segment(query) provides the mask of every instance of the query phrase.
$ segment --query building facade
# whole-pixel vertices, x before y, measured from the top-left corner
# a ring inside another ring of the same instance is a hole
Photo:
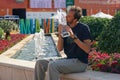
[[[76,0],[75,3],[75,5],[80,6],[83,10],[83,15],[85,15],[89,16],[93,14],[95,14],[101,11],[102,12],[106,13],[107,14],[113,15],[117,12],[120,11],[120,0]]]
[[[83,11],[83,15],[86,16],[86,15],[89,16],[93,14],[95,14],[101,11],[107,14],[109,14],[113,15],[118,11],[120,10],[120,0],[64,0],[69,2],[68,3],[72,2],[70,1],[74,2],[74,5],[79,6],[81,7]],[[25,9],[26,12],[56,12],[57,8],[55,8],[55,4],[54,6],[55,0],[50,0],[48,1],[52,1],[51,6],[51,8],[32,8],[31,9],[30,4],[31,6],[30,1],[39,1],[37,0],[1,0],[0,3],[0,16],[8,15],[12,15],[13,14],[13,10],[18,9]],[[65,1],[63,0],[56,0],[59,1]],[[61,8],[65,10],[67,8]]]

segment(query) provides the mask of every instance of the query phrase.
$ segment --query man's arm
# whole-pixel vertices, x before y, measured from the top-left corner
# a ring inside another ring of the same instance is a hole
[[[70,34],[70,36],[79,47],[87,53],[89,53],[91,49],[91,44],[92,44],[90,39],[87,39],[82,42],[83,41],[79,40],[80,39],[76,37],[78,36],[74,36],[76,35],[72,32],[71,28],[68,27],[67,30]]]
[[[63,39],[61,35],[59,35],[59,38],[57,43],[57,47],[58,51],[62,51],[63,49]]]
[[[91,49],[91,40],[89,39],[82,41],[84,42],[80,41],[77,37],[77,39],[74,39],[74,42],[82,49],[87,53],[89,53]]]
[[[58,28],[58,38],[57,47],[58,51],[62,51],[63,49],[63,39],[61,35],[62,29],[62,25],[59,25]]]

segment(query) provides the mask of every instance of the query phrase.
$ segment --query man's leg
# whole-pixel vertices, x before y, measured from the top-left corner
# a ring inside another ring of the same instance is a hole
[[[34,76],[35,80],[44,80],[45,76],[45,73],[47,69],[49,61],[45,60],[38,60],[35,65],[35,75]]]
[[[82,63],[82,62],[77,59],[63,59],[61,60],[56,60],[49,63],[48,66],[47,74],[49,78],[46,80],[58,80],[60,78],[60,74],[63,73],[63,74],[72,73],[81,72],[85,71],[86,67],[87,69],[87,64]]]

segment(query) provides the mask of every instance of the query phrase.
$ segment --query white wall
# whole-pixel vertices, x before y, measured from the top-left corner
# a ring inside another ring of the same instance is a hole
[[[28,18],[34,19],[35,18],[42,19],[46,19],[52,17],[52,15],[54,15],[58,13],[56,12],[26,12],[26,18],[30,19]]]

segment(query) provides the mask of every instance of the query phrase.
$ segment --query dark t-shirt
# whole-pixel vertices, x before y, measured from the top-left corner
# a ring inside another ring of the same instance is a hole
[[[68,59],[75,58],[77,58],[82,62],[87,64],[88,62],[88,54],[79,47],[77,45],[72,39],[71,37],[67,37],[65,38],[64,39],[64,51],[67,56]],[[73,28],[72,29],[73,33],[80,39],[78,40],[84,41],[82,40],[90,39],[91,40],[90,30],[89,29],[87,25],[80,23],[79,23]]]

